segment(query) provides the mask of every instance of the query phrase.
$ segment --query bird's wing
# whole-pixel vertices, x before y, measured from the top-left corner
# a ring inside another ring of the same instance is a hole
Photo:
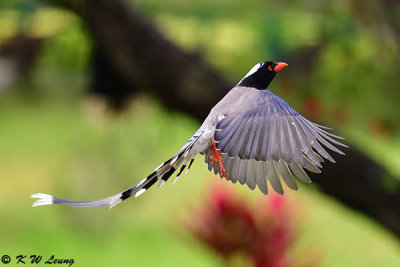
[[[221,151],[224,161],[224,165],[228,172],[228,178],[235,182],[247,183],[250,188],[254,189],[256,183],[264,194],[268,191],[265,178],[269,181],[274,190],[280,193],[284,193],[279,177],[279,173],[290,188],[297,190],[297,185],[293,178],[292,173],[304,182],[311,182],[303,168],[313,172],[320,172],[322,158],[335,162],[323,146],[338,153],[344,154],[332,144],[347,147],[333,138],[343,139],[327,131],[329,128],[314,123],[306,119],[289,106],[285,101],[267,90],[253,90],[249,88],[243,91],[244,96],[239,104],[233,101],[232,105],[240,104],[234,110],[231,106],[230,111],[224,114],[225,118],[217,123],[214,138],[217,144],[217,148]],[[219,169],[211,164],[212,169]]]

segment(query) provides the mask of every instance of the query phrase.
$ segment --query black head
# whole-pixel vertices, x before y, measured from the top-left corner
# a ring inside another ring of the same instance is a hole
[[[282,62],[274,62],[268,61],[266,62],[262,62],[255,65],[238,84],[237,86],[253,87],[257,89],[266,89],[275,76],[277,72],[289,64]]]

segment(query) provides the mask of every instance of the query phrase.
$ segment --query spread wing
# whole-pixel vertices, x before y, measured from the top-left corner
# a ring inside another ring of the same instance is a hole
[[[247,183],[253,190],[256,183],[264,194],[268,191],[265,178],[269,181],[274,190],[283,194],[282,186],[279,178],[279,174],[290,188],[297,190],[297,186],[292,174],[306,182],[311,182],[303,168],[313,172],[320,172],[322,157],[334,163],[334,159],[328,154],[326,148],[340,154],[344,153],[333,145],[346,146],[333,138],[343,139],[329,132],[329,128],[314,123],[306,119],[289,106],[285,101],[267,90],[252,90],[248,89],[245,93],[244,99],[236,109],[226,113],[224,118],[217,124],[214,138],[223,156],[229,178],[235,183],[238,179],[242,184]],[[212,166],[215,170],[218,166]]]

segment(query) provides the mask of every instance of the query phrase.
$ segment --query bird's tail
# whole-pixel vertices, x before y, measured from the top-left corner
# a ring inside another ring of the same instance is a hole
[[[188,165],[187,171],[189,170],[197,153],[190,153],[191,150],[201,134],[198,135],[195,135],[184,145],[180,151],[171,158],[163,163],[153,171],[150,175],[131,187],[119,193],[109,197],[97,200],[85,201],[77,201],[61,199],[48,194],[39,193],[31,195],[32,198],[39,198],[36,202],[33,203],[33,207],[44,205],[59,204],[64,204],[75,207],[103,207],[108,205],[111,208],[134,195],[137,197],[143,193],[158,181],[159,181],[158,187],[161,187],[180,166],[179,171],[175,179],[174,183]]]

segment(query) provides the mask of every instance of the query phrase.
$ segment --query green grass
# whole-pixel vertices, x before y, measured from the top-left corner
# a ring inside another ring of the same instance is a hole
[[[60,206],[51,206],[31,208],[32,201],[29,197],[31,193],[44,192],[71,199],[93,199],[108,196],[134,184],[178,150],[198,127],[199,123],[180,113],[167,111],[146,97],[137,97],[128,113],[118,116],[104,114],[86,103],[67,98],[63,100],[51,98],[29,104],[17,98],[3,98],[0,107],[0,173],[2,182],[0,200],[2,219],[0,241],[0,254],[9,254],[14,257],[19,254],[38,254],[48,257],[53,254],[60,258],[75,258],[75,266],[116,266],[129,264],[135,266],[221,266],[221,260],[190,237],[182,226],[181,221],[202,198],[208,186],[216,177],[207,172],[200,157],[188,175],[182,176],[176,184],[169,183],[160,189],[153,189],[137,199],[131,199],[111,209],[82,209]],[[314,190],[309,186],[301,184],[301,190],[287,195],[296,200],[299,213],[304,219],[298,250],[313,253],[322,257],[322,266],[400,266],[399,242],[382,228],[363,216],[347,209]],[[251,198],[260,198],[261,194],[236,185],[234,189]]]

